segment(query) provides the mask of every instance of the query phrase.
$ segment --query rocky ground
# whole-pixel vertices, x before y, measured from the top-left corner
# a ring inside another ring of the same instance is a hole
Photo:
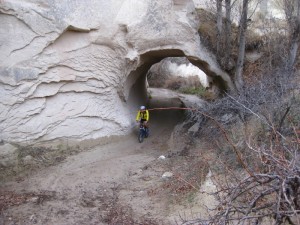
[[[212,202],[211,196],[203,195],[203,191],[211,190],[215,187],[208,178],[204,181],[208,171],[200,166],[195,156],[189,157],[183,153],[188,149],[193,147],[186,133],[175,134],[174,128],[184,117],[184,111],[173,110],[151,111],[151,134],[141,145],[137,140],[137,131],[127,136],[113,138],[107,142],[92,148],[85,149],[73,155],[64,157],[57,162],[42,169],[36,170],[25,176],[0,183],[0,225],[25,224],[106,224],[181,224],[186,219],[192,219],[206,212],[203,207],[204,202]],[[174,106],[179,106],[183,103],[175,96],[165,93],[164,95],[152,93],[151,108]]]

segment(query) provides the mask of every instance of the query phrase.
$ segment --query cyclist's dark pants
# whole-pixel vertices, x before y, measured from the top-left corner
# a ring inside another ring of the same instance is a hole
[[[143,124],[147,129],[148,127],[148,125],[147,120],[141,119],[140,122],[140,124]]]

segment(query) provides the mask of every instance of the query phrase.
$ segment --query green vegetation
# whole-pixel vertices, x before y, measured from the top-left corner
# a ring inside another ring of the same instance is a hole
[[[185,94],[197,95],[197,96],[201,97],[205,97],[207,96],[207,92],[205,88],[202,86],[200,87],[190,87],[180,88],[179,91]]]

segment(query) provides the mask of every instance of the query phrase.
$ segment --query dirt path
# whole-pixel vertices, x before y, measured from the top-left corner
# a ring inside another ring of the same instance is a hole
[[[161,195],[150,194],[157,191],[162,182],[161,176],[165,171],[166,165],[157,158],[161,155],[166,154],[168,150],[168,141],[174,127],[182,118],[183,114],[179,111],[151,111],[151,135],[140,145],[137,140],[137,133],[115,139],[112,143],[95,147],[91,149],[69,157],[60,164],[38,171],[24,181],[7,183],[2,185],[1,189],[5,191],[13,191],[17,193],[38,193],[21,204],[4,210],[1,215],[0,224],[122,224],[168,224],[169,208],[165,199],[160,199]],[[163,91],[157,95],[153,92],[150,104],[150,108],[174,106],[180,106],[181,102],[178,98]]]

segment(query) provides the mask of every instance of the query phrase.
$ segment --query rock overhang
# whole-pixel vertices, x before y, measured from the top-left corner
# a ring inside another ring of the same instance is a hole
[[[16,33],[30,34],[30,39],[17,38],[16,42],[0,46],[4,53],[0,59],[1,107],[0,122],[1,140],[17,142],[26,142],[47,141],[67,138],[79,140],[93,139],[105,136],[123,134],[130,130],[136,107],[141,99],[130,99],[130,92],[138,87],[138,92],[132,95],[145,95],[145,84],[144,80],[146,73],[152,65],[166,57],[185,56],[195,65],[211,76],[222,76],[230,88],[230,80],[226,74],[219,69],[212,56],[201,44],[197,31],[197,21],[193,12],[193,2],[188,0],[177,0],[135,1],[129,0],[107,1],[73,1],[69,4],[59,3],[62,1],[42,1],[34,2],[29,0],[22,2],[6,2],[0,6],[1,16],[9,19],[4,20],[7,27],[17,27],[8,29],[5,37],[0,35],[4,43],[13,38]]]

